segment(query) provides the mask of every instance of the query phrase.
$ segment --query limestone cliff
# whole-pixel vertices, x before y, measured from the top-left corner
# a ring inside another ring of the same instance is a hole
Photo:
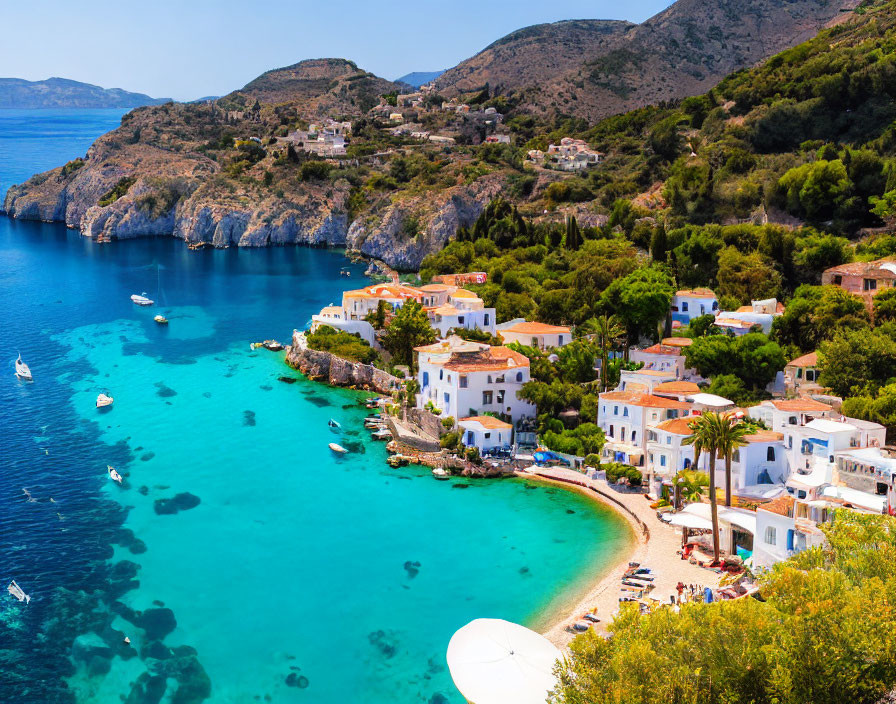
[[[312,380],[322,381],[334,386],[350,387],[374,391],[387,394],[402,384],[401,380],[376,367],[346,360],[327,352],[308,349],[303,332],[294,331],[292,344],[287,350],[286,362]]]

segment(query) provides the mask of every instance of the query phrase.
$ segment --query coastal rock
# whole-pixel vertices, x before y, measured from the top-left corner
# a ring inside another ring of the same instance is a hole
[[[184,492],[178,494],[171,498],[164,498],[155,500],[154,505],[154,511],[160,515],[169,515],[194,508],[199,505],[201,501],[199,497],[188,492]]]
[[[389,393],[400,385],[402,381],[384,371],[372,366],[346,360],[327,352],[308,349],[302,332],[295,331],[293,337],[293,344],[288,348],[286,363],[300,371],[311,380],[322,381],[334,386],[352,387],[376,391],[380,393]]]
[[[176,628],[177,624],[173,611],[168,608],[152,608],[144,611],[136,618],[135,625],[144,630],[147,640],[161,640]]]
[[[76,661],[88,664],[96,657],[111,660],[114,654],[113,649],[97,634],[93,632],[77,636],[72,645],[72,657]]]

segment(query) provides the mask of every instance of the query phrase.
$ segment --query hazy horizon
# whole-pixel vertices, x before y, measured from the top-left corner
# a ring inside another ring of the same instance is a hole
[[[563,0],[547,6],[527,0],[513,3],[503,0],[487,3],[459,0],[451,5],[423,10],[407,0],[386,0],[375,5],[348,0],[335,0],[323,12],[317,4],[273,0],[260,10],[232,0],[198,0],[189,5],[161,0],[136,25],[130,7],[107,0],[89,0],[78,4],[49,0],[39,6],[24,4],[4,9],[7,26],[17,30],[6,34],[0,49],[0,66],[5,77],[36,81],[56,77],[177,100],[190,100],[209,95],[222,95],[241,87],[265,71],[313,58],[336,57],[352,60],[366,70],[392,80],[414,71],[436,71],[450,68],[506,34],[529,25],[572,19],[605,19],[641,22],[672,4],[670,0],[634,0],[624,3],[605,1]]]

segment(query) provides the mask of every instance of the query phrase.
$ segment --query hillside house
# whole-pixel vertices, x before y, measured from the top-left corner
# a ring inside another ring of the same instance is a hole
[[[766,569],[806,549],[824,544],[824,536],[818,525],[832,521],[834,505],[824,501],[803,501],[795,499],[791,496],[782,496],[759,506],[756,512],[756,529],[753,546],[753,567]]]
[[[571,328],[564,326],[558,326],[520,320],[515,320],[497,326],[497,331],[501,336],[505,344],[515,342],[522,345],[534,347],[543,350],[561,347],[572,341]]]
[[[837,286],[864,299],[867,307],[871,309],[873,297],[879,292],[896,285],[896,258],[891,257],[868,262],[856,262],[844,264],[827,269],[822,276],[822,284]]]
[[[665,397],[633,391],[610,391],[599,394],[598,415],[598,425],[604,431],[607,441],[602,452],[602,457],[611,462],[618,462],[635,466],[644,466],[647,443],[648,427],[657,425],[663,421],[686,417],[691,413],[692,404]]]
[[[823,388],[817,383],[819,373],[817,352],[812,352],[793,359],[785,367],[784,372],[786,389],[797,394],[817,392]]]
[[[511,448],[513,439],[513,425],[492,416],[473,416],[459,419],[458,424],[464,445],[477,447],[481,453]]]
[[[530,367],[528,358],[506,347],[464,341],[453,335],[448,340],[414,349],[418,357],[418,381],[421,390],[417,397],[418,407],[424,408],[428,403],[441,410],[444,416],[463,417],[480,415],[485,412],[495,413],[514,422],[526,416],[535,416],[535,406],[517,396],[523,385],[530,380]]]
[[[713,291],[707,288],[700,288],[696,289],[686,289],[677,291],[671,299],[671,313],[673,321],[687,325],[695,318],[708,314],[715,315],[719,309],[718,301]]]
[[[433,328],[437,330],[441,337],[446,337],[451,329],[478,329],[494,335],[496,328],[496,313],[494,308],[486,308],[484,302],[475,294],[465,289],[450,285],[435,283],[422,286],[419,290],[423,293],[422,304],[430,319]]]

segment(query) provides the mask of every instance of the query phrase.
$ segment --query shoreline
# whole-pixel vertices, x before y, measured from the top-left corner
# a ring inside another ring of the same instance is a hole
[[[566,652],[570,643],[578,634],[566,630],[586,612],[596,609],[600,621],[591,628],[600,634],[605,635],[618,607],[620,581],[630,562],[634,560],[655,571],[655,587],[645,600],[668,604],[678,582],[708,586],[717,586],[720,578],[719,574],[682,560],[677,553],[681,545],[680,531],[661,522],[642,494],[616,493],[604,480],[591,480],[574,470],[546,469],[535,473],[517,472],[517,476],[560,487],[579,493],[611,509],[626,520],[635,537],[635,543],[630,549],[620,551],[620,558],[600,573],[584,595],[572,604],[551,608],[544,620],[548,624],[539,630],[550,642]]]

